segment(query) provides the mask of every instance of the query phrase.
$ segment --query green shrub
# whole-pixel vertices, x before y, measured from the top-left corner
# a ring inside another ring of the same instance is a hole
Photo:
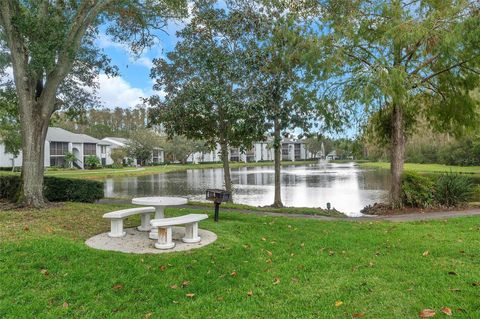
[[[405,206],[417,207],[424,208],[431,207],[435,205],[434,189],[434,185],[433,181],[429,178],[412,172],[404,173],[402,180],[402,201]]]
[[[448,207],[454,207],[468,202],[471,198],[473,194],[473,184],[470,178],[466,176],[459,174],[450,173],[446,173],[441,175],[436,179],[435,186],[435,198],[438,204]]]
[[[97,156],[93,155],[90,155],[85,158],[85,164],[84,162],[85,168],[92,169],[96,169],[101,167],[101,162],[99,158]]]
[[[64,162],[63,167],[66,168],[71,168],[72,164],[76,161],[76,159],[75,155],[71,152],[67,152],[64,157]]]
[[[13,176],[0,176],[0,198],[9,200],[13,202],[17,201],[19,193],[21,186],[21,180],[19,176],[11,175]]]
[[[44,178],[44,195],[47,200],[53,202],[67,201],[78,202],[94,202],[104,197],[103,182],[95,181],[74,179],[62,178],[48,176]],[[20,176],[0,176],[0,198],[6,199],[14,202],[18,200],[21,188],[21,180]]]

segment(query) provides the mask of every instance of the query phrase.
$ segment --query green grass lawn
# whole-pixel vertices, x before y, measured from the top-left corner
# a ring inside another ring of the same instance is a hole
[[[267,206],[262,207],[256,206],[252,206],[244,204],[232,203],[226,203],[221,203],[220,210],[222,211],[226,209],[229,210],[242,210],[263,212],[282,213],[294,214],[317,215],[335,217],[346,217],[346,215],[342,213],[335,210],[329,210],[320,208],[298,207],[289,207],[275,208]],[[208,202],[189,201],[188,204],[194,206],[208,207],[208,208],[212,209],[214,203]]]
[[[457,166],[438,164],[425,164],[409,163],[405,163],[404,168],[407,171],[414,171],[422,173],[438,173],[449,172],[471,174],[480,174],[480,166]],[[360,167],[371,168],[390,169],[390,163],[384,162],[368,162],[366,163],[359,163]]]
[[[108,222],[101,219],[103,213],[123,206],[84,204],[67,204],[40,211],[0,211],[0,318],[338,318],[354,318],[364,314],[364,318],[417,318],[419,311],[425,308],[436,309],[438,318],[446,317],[439,310],[445,306],[453,310],[455,318],[480,318],[480,282],[480,252],[480,218],[462,218],[449,220],[398,224],[379,222],[329,222],[225,213],[217,225],[210,219],[200,225],[218,234],[218,241],[208,246],[194,251],[156,255],[134,255],[94,250],[84,245],[84,239],[109,229]],[[167,217],[188,212],[179,210],[167,210]],[[135,226],[139,220],[131,219],[126,224]]]
[[[119,169],[107,168],[92,170],[62,169],[46,169],[45,174],[47,176],[54,176],[70,178],[95,179],[101,179],[113,177],[132,176],[137,176],[157,174],[180,171],[184,171],[190,169],[198,169],[219,168],[223,167],[221,163],[212,163],[208,164],[173,164],[153,166],[148,166],[140,168],[132,167],[127,167]],[[273,166],[273,162],[254,162],[250,163],[234,162],[230,163],[231,168],[263,166]],[[283,162],[282,165],[302,165],[315,163],[318,161],[299,161],[295,162]],[[20,174],[7,171],[0,171],[0,175]]]

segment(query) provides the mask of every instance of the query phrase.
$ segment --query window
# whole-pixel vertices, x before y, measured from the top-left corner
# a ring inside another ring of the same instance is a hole
[[[106,154],[107,152],[107,147],[105,146],[101,146],[101,154]]]
[[[295,159],[301,159],[301,145],[299,144],[295,144],[294,152],[295,154]]]
[[[92,155],[96,155],[96,144],[92,143],[84,143],[84,156]]]
[[[68,151],[68,143],[66,142],[51,142],[50,145],[50,155],[53,156],[64,156]]]
[[[96,144],[92,143],[84,143],[84,156],[83,161],[85,164],[87,156],[96,156]]]
[[[65,160],[65,155],[68,151],[68,142],[50,142],[50,166],[54,167],[63,166],[64,166]]]
[[[282,145],[282,155],[287,156],[289,155],[289,144],[285,143],[283,144]]]
[[[161,151],[158,149],[154,149],[153,151],[152,162],[156,164],[160,163],[160,157]]]

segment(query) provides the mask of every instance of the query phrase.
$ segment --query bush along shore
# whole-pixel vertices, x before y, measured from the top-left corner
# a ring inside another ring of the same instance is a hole
[[[46,199],[51,202],[77,202],[92,203],[104,197],[104,187],[103,182],[97,181],[75,179],[46,176],[44,179],[44,194]],[[12,202],[17,202],[19,198],[22,182],[21,177],[17,175],[9,175],[5,176],[0,176],[0,199],[6,200]]]
[[[404,207],[401,209],[392,209],[389,204],[381,203],[377,203],[365,207],[360,213],[372,215],[381,215],[422,212],[457,209],[461,208],[465,208],[472,198],[474,193],[474,185],[470,177],[456,173],[445,173],[433,175],[421,175],[415,172],[405,172],[402,179],[402,203]]]

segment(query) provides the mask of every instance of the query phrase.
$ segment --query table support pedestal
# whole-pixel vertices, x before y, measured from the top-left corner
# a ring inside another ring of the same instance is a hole
[[[164,207],[162,206],[156,206],[155,209],[156,209],[155,214],[155,219],[160,219],[164,218]],[[158,239],[158,228],[154,227],[152,227],[150,232],[149,234],[149,238],[152,239]]]

